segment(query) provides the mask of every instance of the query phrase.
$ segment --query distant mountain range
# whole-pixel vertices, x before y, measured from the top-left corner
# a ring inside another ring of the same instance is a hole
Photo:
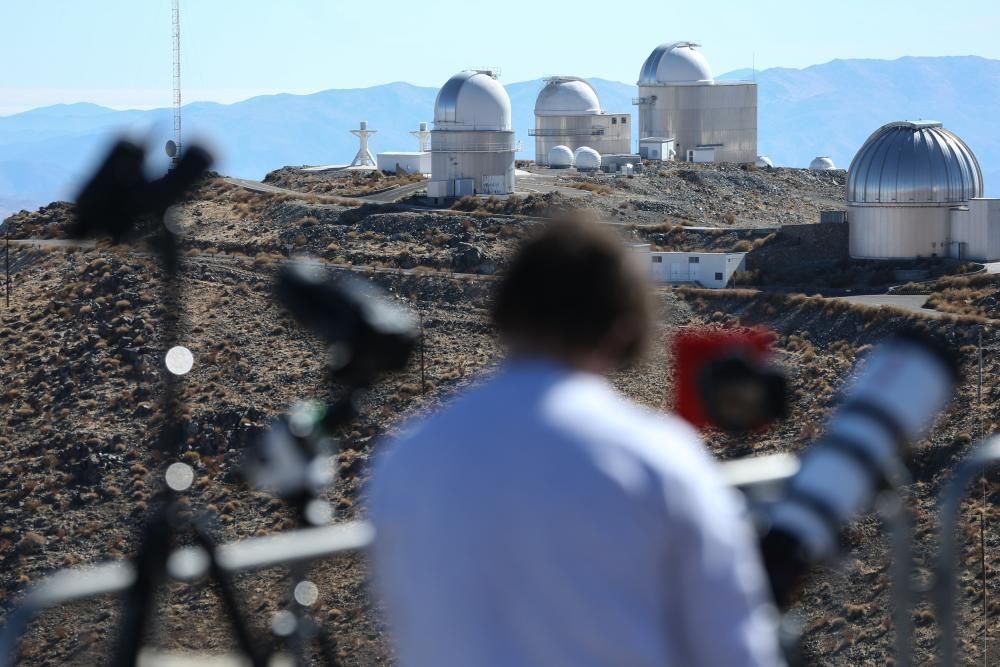
[[[838,60],[800,70],[783,68],[728,73],[720,79],[755,78],[759,85],[759,149],[779,166],[805,167],[816,155],[829,155],[844,169],[867,136],[885,122],[903,119],[936,119],[965,139],[981,161],[988,194],[1000,195],[1000,130],[995,122],[1000,104],[1000,60],[970,57],[909,57],[896,60]],[[349,132],[363,118],[378,132],[372,139],[373,150],[416,150],[416,140],[408,134],[422,121],[431,121],[436,90],[400,82],[358,89],[329,90],[309,95],[282,94],[257,97],[233,104],[191,103],[182,110],[186,138],[210,138],[220,159],[217,169],[228,174],[255,179],[282,165],[347,163],[357,150],[357,141]],[[172,110],[117,111],[86,103],[45,107],[0,118],[0,218],[13,211],[73,196],[79,181],[114,136],[126,131],[155,145],[154,155],[160,168],[167,163],[160,147],[172,132]],[[526,132],[533,124],[533,105],[542,80],[508,84],[514,111],[514,126],[522,147],[519,157],[533,157],[533,142]],[[634,113],[635,85],[592,78],[606,111]]]

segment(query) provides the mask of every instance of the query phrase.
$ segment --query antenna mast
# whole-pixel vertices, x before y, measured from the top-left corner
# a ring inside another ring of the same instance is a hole
[[[172,0],[173,51],[173,95],[174,117],[174,140],[176,147],[176,152],[173,158],[175,162],[179,159],[182,149],[181,114],[180,44],[180,11],[179,0]]]

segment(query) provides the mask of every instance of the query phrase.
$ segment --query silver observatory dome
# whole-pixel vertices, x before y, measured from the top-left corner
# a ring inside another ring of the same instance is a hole
[[[967,202],[972,198],[982,197],[983,189],[982,173],[975,155],[964,141],[935,121],[901,121],[887,124],[875,131],[856,154],[850,166],[847,187],[847,204],[855,206],[955,205]]]
[[[642,86],[703,84],[714,82],[711,69],[706,59],[697,49],[700,45],[692,42],[680,41],[658,45],[648,56],[641,69],[638,85]]]

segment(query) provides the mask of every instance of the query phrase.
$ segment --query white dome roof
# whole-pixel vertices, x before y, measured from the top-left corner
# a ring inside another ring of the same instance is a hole
[[[710,66],[702,54],[694,49],[700,45],[690,42],[676,42],[662,44],[655,48],[646,60],[640,73],[638,85],[679,85],[705,83],[710,83],[714,81]]]
[[[827,156],[821,156],[813,159],[808,169],[815,171],[837,170],[835,164],[831,158]]]
[[[766,168],[774,166],[772,160],[768,156],[764,155],[758,155],[755,163],[758,168]]]
[[[558,145],[551,148],[548,153],[547,158],[549,167],[554,168],[567,168],[572,166],[574,162],[574,155],[572,150],[566,146],[562,145]]]
[[[595,89],[585,80],[574,77],[553,77],[546,80],[546,84],[537,96],[534,112],[536,116],[593,115],[601,113],[600,101]]]
[[[599,169],[602,161],[599,153],[595,149],[585,146],[576,149],[574,156],[574,163],[577,169],[581,171],[593,171]]]
[[[434,116],[435,130],[463,130],[510,131],[512,126],[511,121],[511,104],[509,96],[504,88],[491,73],[485,71],[467,70],[452,76],[440,90],[436,99]]]

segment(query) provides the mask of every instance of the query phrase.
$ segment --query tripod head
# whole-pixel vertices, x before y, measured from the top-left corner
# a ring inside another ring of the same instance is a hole
[[[294,503],[307,525],[323,525],[329,520],[329,506],[317,497],[333,480],[333,466],[329,463],[337,448],[331,432],[350,421],[356,413],[354,403],[357,393],[372,385],[381,375],[404,368],[419,336],[415,320],[408,312],[371,284],[346,275],[336,275],[313,263],[293,262],[282,268],[276,282],[276,296],[294,318],[317,333],[329,347],[328,366],[331,381],[344,387],[340,400],[330,405],[315,401],[299,403],[288,414],[277,419],[249,452],[244,462],[244,474],[252,485]]]
[[[176,247],[172,232],[162,224],[163,214],[173,204],[180,200],[193,184],[206,173],[214,160],[208,151],[197,145],[189,146],[174,167],[160,178],[149,180],[143,169],[146,151],[142,146],[123,139],[116,142],[88,182],[84,185],[76,199],[76,220],[69,234],[74,238],[108,237],[116,244],[149,231],[158,231],[159,247],[166,268],[172,275],[177,270]]]
[[[402,369],[406,364],[419,336],[416,321],[412,315],[371,284],[346,275],[334,275],[315,263],[295,262],[284,266],[277,277],[276,290],[277,298],[295,319],[318,334],[330,347],[330,365],[331,379],[357,389],[369,386],[382,374]]]

